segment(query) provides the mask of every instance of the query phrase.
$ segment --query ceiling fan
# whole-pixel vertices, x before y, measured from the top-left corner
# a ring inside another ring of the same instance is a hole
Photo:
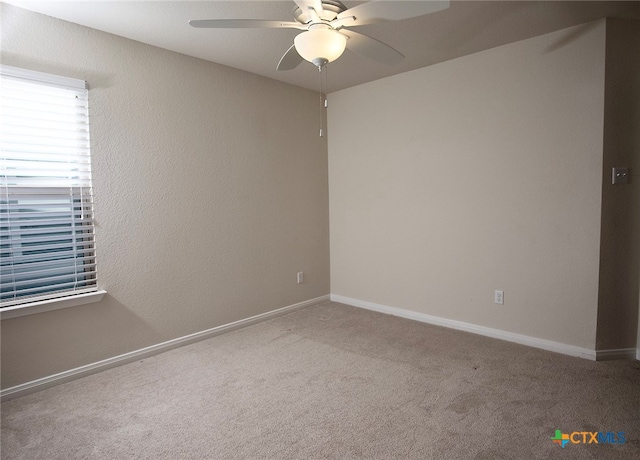
[[[189,25],[198,28],[291,28],[305,31],[296,36],[293,45],[287,50],[278,63],[277,70],[282,71],[295,69],[304,59],[320,68],[340,57],[346,48],[359,54],[385,64],[392,65],[402,61],[404,55],[388,45],[367,35],[350,30],[349,28],[382,22],[406,19],[439,11],[449,7],[449,1],[417,0],[374,0],[348,8],[341,1],[331,0],[294,0],[296,7],[293,13],[293,21],[262,20],[256,19],[222,19],[190,20]]]

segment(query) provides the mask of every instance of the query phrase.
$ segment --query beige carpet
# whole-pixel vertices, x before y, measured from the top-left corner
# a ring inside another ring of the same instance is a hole
[[[2,404],[2,459],[348,459],[353,458],[406,459],[609,459],[640,458],[640,361],[592,362],[336,304],[326,303],[11,401]],[[625,444],[568,444],[564,449],[550,440],[557,428],[563,432],[624,432]]]

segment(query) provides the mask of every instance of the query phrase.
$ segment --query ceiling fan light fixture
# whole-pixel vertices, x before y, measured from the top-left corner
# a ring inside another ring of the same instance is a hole
[[[347,38],[334,29],[328,28],[314,28],[297,35],[294,40],[295,48],[301,57],[319,67],[320,67],[339,58],[345,50]]]

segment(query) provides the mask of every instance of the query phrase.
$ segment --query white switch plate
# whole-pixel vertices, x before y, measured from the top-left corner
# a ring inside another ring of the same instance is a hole
[[[297,275],[297,284],[302,284],[304,281],[304,272],[298,272]]]

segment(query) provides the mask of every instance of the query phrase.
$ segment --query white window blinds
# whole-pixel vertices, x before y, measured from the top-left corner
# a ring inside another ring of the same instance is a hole
[[[84,81],[65,78],[0,65],[0,162],[0,306],[5,307],[97,290],[92,201],[88,108],[88,93]]]

